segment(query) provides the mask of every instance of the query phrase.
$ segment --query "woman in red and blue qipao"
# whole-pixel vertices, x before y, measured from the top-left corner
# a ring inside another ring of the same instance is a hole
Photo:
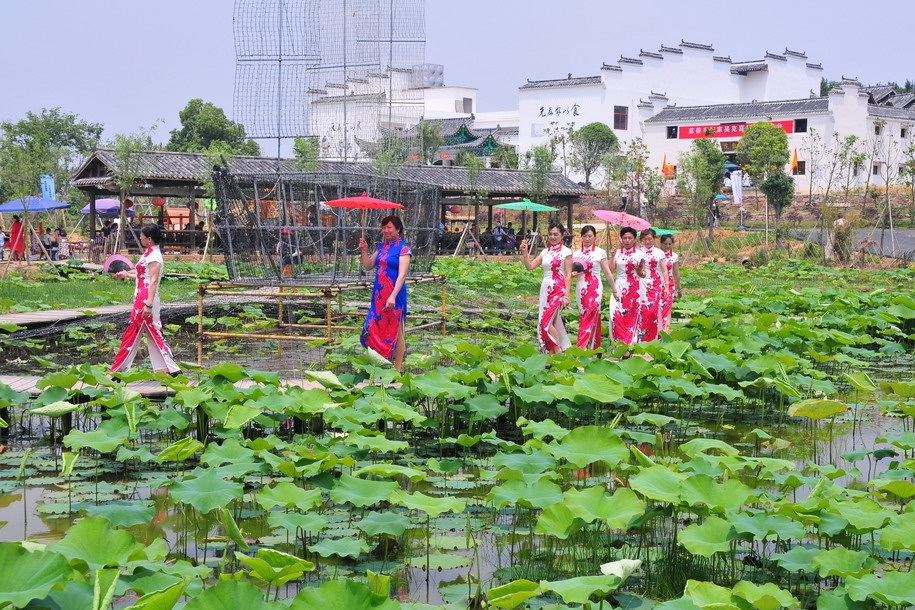
[[[616,250],[609,264],[611,271],[616,272],[616,279],[613,285],[613,295],[610,308],[611,339],[630,345],[636,343],[640,310],[639,301],[640,275],[644,273],[643,254],[637,246],[635,228],[623,227],[620,231],[622,246]]]
[[[601,271],[603,271],[609,283],[613,280],[605,250],[595,246],[596,230],[592,225],[587,225],[581,229],[582,248],[573,252],[573,268],[579,265],[577,284],[577,299],[580,316],[577,346],[584,349],[598,349],[601,345],[601,325],[603,289]]]
[[[159,245],[162,240],[162,233],[158,226],[149,224],[143,227],[140,232],[140,243],[146,249],[133,270],[118,271],[113,276],[121,280],[130,277],[137,279],[129,324],[122,337],[121,345],[110,368],[111,372],[125,371],[130,368],[137,353],[142,339],[146,338],[147,347],[154,371],[178,374],[180,370],[163,335],[160,317],[160,307],[159,286],[163,271],[163,258]]]
[[[673,235],[667,234],[660,237],[661,249],[664,253],[668,278],[668,293],[662,304],[661,317],[661,330],[669,332],[672,314],[672,306],[676,297],[680,296],[682,290],[679,269],[679,255],[672,250],[674,240]]]
[[[537,338],[541,351],[547,353],[559,353],[572,346],[566,332],[561,315],[561,310],[571,302],[569,297],[572,266],[572,251],[562,243],[564,228],[561,224],[554,223],[549,226],[549,244],[535,259],[530,259],[528,241],[524,240],[521,244],[522,262],[529,271],[541,266],[544,273],[540,291]]]
[[[669,283],[667,271],[666,259],[663,251],[654,245],[655,231],[649,228],[641,231],[640,238],[645,267],[641,282],[641,287],[639,297],[640,310],[639,314],[638,341],[649,342],[658,338],[661,327],[661,316],[663,301],[669,296]]]
[[[381,222],[382,241],[373,256],[368,255],[368,245],[364,238],[360,239],[361,260],[364,270],[376,269],[375,279],[368,312],[361,335],[361,342],[363,346],[372,350],[388,360],[393,360],[396,371],[401,371],[405,350],[405,320],[407,312],[407,290],[404,284],[409,268],[412,253],[410,247],[402,240],[403,224],[400,218],[392,215],[384,218]]]

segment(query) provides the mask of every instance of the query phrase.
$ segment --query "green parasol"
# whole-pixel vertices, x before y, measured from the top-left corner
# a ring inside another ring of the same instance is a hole
[[[559,208],[554,207],[530,201],[530,200],[526,198],[521,201],[495,205],[494,207],[504,209],[521,211],[544,212],[552,212],[559,211]]]

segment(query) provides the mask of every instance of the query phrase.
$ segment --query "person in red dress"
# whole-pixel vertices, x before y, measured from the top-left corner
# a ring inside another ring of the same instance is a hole
[[[674,240],[673,235],[667,234],[660,237],[661,249],[665,254],[665,261],[668,274],[668,293],[662,304],[661,317],[662,315],[661,328],[664,332],[669,331],[670,327],[672,312],[672,306],[676,297],[678,298],[682,291],[679,269],[679,255],[672,250]]]
[[[639,292],[639,322],[637,334],[638,340],[644,342],[649,342],[658,338],[661,327],[661,311],[663,300],[669,296],[669,283],[664,252],[654,245],[655,231],[649,228],[642,231],[640,235],[641,247],[643,253],[644,271]]]
[[[639,303],[640,274],[644,273],[643,254],[637,246],[635,228],[623,227],[620,231],[622,247],[616,250],[609,262],[611,271],[616,272],[616,279],[613,285],[613,297],[611,301],[610,313],[611,339],[631,346],[636,342],[640,308]]]
[[[577,299],[580,316],[577,346],[584,349],[598,349],[601,345],[602,326],[601,321],[602,312],[603,288],[601,272],[605,274],[608,281],[612,286],[613,278],[605,250],[595,246],[596,230],[592,225],[586,225],[581,229],[582,247],[573,253],[573,267],[576,263],[581,266],[577,279]]]
[[[25,260],[24,249],[25,251],[25,242],[24,227],[18,215],[14,215],[12,223],[10,227],[10,252],[12,261],[20,261]]]
[[[160,317],[160,305],[159,286],[163,271],[163,258],[159,245],[162,240],[162,233],[158,226],[150,224],[143,227],[140,233],[140,243],[146,249],[133,270],[118,271],[113,276],[121,280],[130,277],[137,279],[129,325],[123,335],[121,344],[110,370],[114,372],[127,371],[131,366],[141,343],[145,337],[153,371],[177,375],[180,370],[163,335]]]

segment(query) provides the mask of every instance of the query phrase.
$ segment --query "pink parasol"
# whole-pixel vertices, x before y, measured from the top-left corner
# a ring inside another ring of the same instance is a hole
[[[362,196],[356,196],[327,201],[326,205],[333,207],[347,208],[352,209],[402,209],[404,205],[397,203],[367,196],[367,193],[363,192]]]
[[[622,227],[630,227],[636,230],[642,230],[651,228],[651,224],[646,220],[639,217],[621,211],[599,210],[595,210],[594,215],[605,222]]]

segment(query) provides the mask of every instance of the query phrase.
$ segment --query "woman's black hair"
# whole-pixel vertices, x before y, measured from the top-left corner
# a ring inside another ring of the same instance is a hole
[[[561,234],[565,234],[565,229],[563,225],[561,223],[555,222],[551,222],[548,227],[548,231],[550,231],[555,228],[558,229]]]
[[[141,234],[152,240],[154,244],[159,245],[164,238],[163,234],[159,226],[152,224],[148,224],[143,226],[141,230]]]
[[[627,226],[621,228],[619,233],[621,238],[622,237],[626,234],[631,234],[633,237],[637,237],[637,233],[635,229],[631,227]]]
[[[641,231],[639,237],[640,239],[647,235],[651,235],[652,237],[656,237],[657,235],[655,230],[651,228],[649,228]]]
[[[668,241],[672,243],[673,243],[674,239],[673,235],[671,234],[665,234],[660,237],[660,241],[662,244],[668,242]]]
[[[389,215],[382,219],[380,225],[382,227],[389,223],[393,224],[397,230],[399,235],[402,235],[403,231],[403,222],[398,216],[394,215]]]
[[[594,226],[590,225],[585,225],[581,230],[581,234],[582,236],[589,231],[593,234],[596,235],[596,231]]]

